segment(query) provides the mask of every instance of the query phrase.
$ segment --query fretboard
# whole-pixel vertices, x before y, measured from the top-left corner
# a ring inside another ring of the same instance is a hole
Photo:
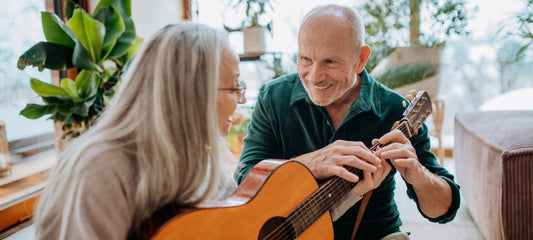
[[[333,177],[327,181],[327,182],[291,213],[287,218],[287,224],[291,224],[295,231],[296,237],[300,235],[325,213],[331,209],[333,205],[337,202],[355,187],[356,183],[351,182],[339,177]],[[395,129],[399,129],[406,136],[411,136],[406,122],[402,121]],[[347,170],[357,175],[362,180],[364,176],[362,170],[349,166],[344,166]],[[378,143],[369,148],[373,152],[379,148],[384,146]]]

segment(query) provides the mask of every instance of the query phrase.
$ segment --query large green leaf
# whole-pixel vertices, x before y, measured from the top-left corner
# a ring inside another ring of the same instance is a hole
[[[72,58],[72,62],[74,66],[81,67],[79,68],[95,71],[99,71],[99,72],[103,71],[101,67],[95,62],[91,59],[91,57],[88,52],[82,45],[79,41],[76,41],[76,46],[75,46]]]
[[[85,118],[82,117],[76,114],[72,113],[73,114],[69,114],[64,117],[63,123],[67,124],[78,123],[76,124],[81,124]]]
[[[84,101],[75,103],[73,110],[73,114],[76,114],[82,117],[87,117],[89,114],[90,107],[92,106],[96,98],[94,96]]]
[[[65,11],[65,16],[67,20],[67,21],[72,17],[75,9],[80,8],[80,6],[73,1],[67,1],[66,0],[64,9]]]
[[[117,40],[117,42],[109,54],[107,58],[111,59],[112,58],[117,58],[121,56],[126,53],[131,46],[135,43],[137,36],[136,38],[135,26],[133,21],[131,18],[123,16],[123,20],[126,28],[124,32],[122,34]]]
[[[47,12],[41,12],[41,16],[43,31],[47,41],[53,43],[55,43],[67,46],[73,48],[75,44],[75,40],[76,36],[74,34],[57,15]]]
[[[87,51],[88,51],[93,62],[100,63],[103,44],[105,33],[105,26],[100,22],[96,20],[89,16],[86,12],[81,9],[76,9],[71,19],[66,23],[69,28],[73,31],[79,41]]]
[[[75,86],[79,97],[83,100],[92,97],[96,94],[97,88],[98,87],[99,75],[93,72],[92,72],[86,70],[82,70],[78,75],[76,79]]]
[[[74,105],[74,102],[71,100],[67,101],[65,101],[65,102],[61,104],[57,104],[56,107],[56,113],[59,113],[66,116],[67,115],[71,113]]]
[[[136,41],[134,43],[128,50],[124,56],[123,54],[122,61],[126,63],[133,58],[141,46],[144,41],[142,38],[136,37]]]
[[[56,97],[69,97],[69,94],[62,88],[55,85],[49,84],[34,78],[31,78],[30,83],[31,88],[39,95],[43,97],[55,96]]]
[[[108,59],[115,58],[115,59],[121,56],[126,53],[131,46],[135,42],[136,38],[135,26],[131,17],[131,0],[101,0],[94,10],[95,13],[109,6],[114,6],[122,17],[125,26],[125,30],[122,34],[117,40],[117,42],[107,57]]]
[[[41,97],[45,103],[52,105],[53,104],[67,104],[72,102],[73,101],[69,98],[60,98],[52,96],[48,97]]]
[[[103,44],[103,55],[104,55],[103,59],[105,60],[107,55],[111,52],[111,50],[115,45],[118,39],[122,34],[126,28],[121,16],[117,10],[114,6],[108,6],[110,7],[100,9],[99,11],[94,14],[94,18],[103,23],[105,27],[106,31]]]
[[[54,70],[64,70],[68,68],[73,67],[72,59],[73,53],[73,49],[59,44],[43,42],[39,42],[33,46],[20,56],[17,64],[19,69],[22,70],[29,65],[41,68],[46,68]]]
[[[94,12],[98,12],[99,10],[104,8],[110,6],[110,5],[115,6],[119,13],[124,17],[131,17],[131,0],[101,0],[96,7],[95,6]]]
[[[105,69],[104,68],[104,72],[103,77],[101,83],[105,87],[107,82],[112,78],[116,78],[116,76],[118,73],[118,68],[114,67],[109,67]],[[116,82],[116,81],[112,84],[114,85]]]
[[[21,110],[19,114],[29,119],[37,119],[47,114],[50,114],[54,112],[55,108],[54,106],[50,105],[49,105],[28,104],[27,104],[23,110]]]
[[[60,85],[70,96],[75,102],[80,98],[77,91],[76,87],[76,83],[71,79],[69,78],[65,78],[61,80]]]

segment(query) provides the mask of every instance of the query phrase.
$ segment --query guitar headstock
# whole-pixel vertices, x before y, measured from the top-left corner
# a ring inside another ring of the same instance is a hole
[[[409,106],[403,114],[404,118],[409,122],[407,124],[412,135],[416,135],[418,132],[418,130],[425,121],[426,118],[431,114],[432,110],[432,104],[431,99],[429,95],[426,91],[419,91],[411,102]]]

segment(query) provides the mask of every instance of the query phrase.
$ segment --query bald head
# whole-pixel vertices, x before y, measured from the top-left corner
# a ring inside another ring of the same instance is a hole
[[[311,10],[303,19],[300,26],[300,34],[305,24],[317,24],[317,23],[326,25],[331,24],[336,24],[340,23],[346,27],[346,30],[350,31],[352,40],[355,47],[359,48],[365,44],[365,34],[364,25],[362,21],[355,11],[350,8],[338,5],[333,5],[329,5],[319,6]]]

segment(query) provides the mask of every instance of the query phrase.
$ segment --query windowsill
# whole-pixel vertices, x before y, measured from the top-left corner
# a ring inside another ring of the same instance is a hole
[[[42,191],[48,182],[48,177],[50,170],[56,163],[56,155],[54,151],[47,151],[33,157],[29,160],[12,165],[11,174],[8,176],[0,177],[0,219],[3,219],[0,223],[0,239],[5,235],[9,235],[13,233],[13,228],[33,216],[33,211]]]
[[[44,188],[47,181],[48,172],[54,165],[56,161],[55,153],[51,152],[50,154],[47,154],[40,157],[36,157],[30,161],[20,163],[12,165],[12,173],[8,176],[0,177],[0,211],[16,203],[18,199],[24,198],[27,195]]]

